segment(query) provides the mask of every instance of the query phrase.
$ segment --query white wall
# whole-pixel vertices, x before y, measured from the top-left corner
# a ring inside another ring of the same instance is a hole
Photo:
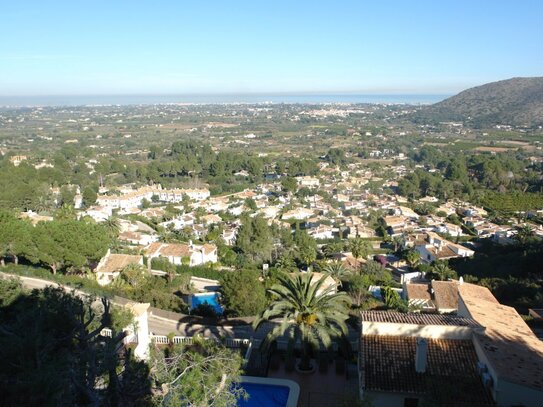
[[[421,325],[397,323],[371,322],[365,321],[362,324],[362,335],[382,335],[399,336],[422,337],[436,339],[470,339],[472,334],[471,327],[459,326],[437,325]]]

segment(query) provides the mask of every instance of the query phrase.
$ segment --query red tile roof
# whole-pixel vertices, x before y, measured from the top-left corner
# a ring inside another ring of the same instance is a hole
[[[474,319],[444,314],[405,313],[384,311],[361,311],[361,320],[371,322],[395,323],[419,325],[434,325],[457,326],[461,326],[478,327],[479,325]]]
[[[415,369],[416,337],[369,335],[364,335],[361,342],[360,361],[362,384],[365,391],[370,391],[409,394],[426,397],[440,405],[474,406],[479,405],[493,405],[490,396],[485,389],[477,372],[477,364],[478,358],[471,340],[459,340],[427,339],[428,345],[428,353],[426,369],[425,373],[417,373]]]

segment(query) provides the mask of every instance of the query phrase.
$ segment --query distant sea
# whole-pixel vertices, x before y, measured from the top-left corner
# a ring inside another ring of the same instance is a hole
[[[322,94],[268,94],[225,94],[221,95],[98,95],[56,96],[0,96],[0,107],[54,106],[113,105],[143,105],[166,104],[254,104],[260,103],[311,104],[346,103],[395,104],[430,104],[438,102],[451,95],[421,94]]]

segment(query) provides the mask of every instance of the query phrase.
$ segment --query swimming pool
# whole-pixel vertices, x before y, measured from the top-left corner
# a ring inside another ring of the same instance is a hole
[[[243,376],[240,385],[249,395],[249,400],[238,400],[238,407],[296,407],[299,395],[299,388],[298,384],[290,380]]]
[[[206,303],[212,307],[219,316],[223,313],[223,310],[219,303],[219,294],[216,292],[209,292],[211,293],[206,293],[192,294],[189,298],[189,305],[190,311],[202,304]]]

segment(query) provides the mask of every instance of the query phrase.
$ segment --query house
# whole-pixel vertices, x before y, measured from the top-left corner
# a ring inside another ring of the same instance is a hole
[[[110,218],[112,215],[112,208],[110,207],[96,206],[92,206],[85,211],[85,214],[89,216],[97,222],[101,222],[106,220]]]
[[[162,218],[165,214],[166,213],[164,209],[165,208],[156,207],[152,208],[148,208],[144,210],[141,211],[140,215],[148,219],[153,219]]]
[[[334,228],[330,226],[326,225],[319,225],[316,227],[312,228],[308,230],[308,234],[314,238],[317,239],[332,239],[334,236]]]
[[[118,277],[121,271],[129,265],[143,265],[143,256],[138,255],[114,254],[113,255],[109,249],[105,256],[99,262],[95,270],[97,281],[99,285],[105,285],[109,284]]]
[[[418,251],[421,257],[421,261],[427,263],[431,263],[437,260],[444,260],[453,258],[470,257],[474,255],[474,251],[466,247],[449,241],[432,232],[428,232],[420,235],[411,236],[407,239],[406,246],[411,247]]]
[[[285,220],[303,220],[311,217],[315,215],[315,213],[313,210],[304,208],[297,208],[286,212],[282,215],[282,219]]]
[[[222,222],[222,218],[220,216],[213,214],[209,214],[201,217],[202,222],[206,225],[218,224]]]
[[[297,182],[299,187],[304,187],[315,188],[320,186],[320,182],[318,178],[316,178],[308,176],[300,176],[295,178]]]
[[[26,212],[21,212],[19,216],[20,219],[28,219],[34,226],[38,223],[40,222],[53,221],[54,218],[51,216],[40,215],[36,213],[31,210],[30,210]]]
[[[475,406],[490,406],[494,405],[478,370],[478,356],[472,340],[473,330],[479,328],[477,322],[470,318],[437,314],[404,314],[396,312],[378,311],[362,311],[361,316],[361,331],[358,360],[360,393],[363,398],[367,396],[375,407],[416,406],[424,402],[434,405]]]
[[[492,396],[499,406],[519,406],[534,407],[543,405],[543,343],[531,330],[514,308],[500,304],[487,288],[467,283],[459,284],[458,315],[476,320],[483,328],[474,332],[473,341],[480,363],[480,370]]]
[[[177,265],[185,264],[185,260],[188,266],[196,266],[208,263],[217,263],[217,248],[214,244],[195,245],[191,242],[186,244],[154,242],[145,248],[144,253],[149,259],[160,257],[165,257],[171,263]]]
[[[406,227],[407,222],[407,218],[403,216],[387,216],[383,218],[383,220],[387,229],[391,231],[398,231]]]
[[[458,281],[440,281],[432,280],[431,282],[417,283],[405,283],[403,288],[410,306],[420,307],[420,311],[427,312],[452,313],[457,311],[458,307]]]
[[[229,246],[233,246],[235,243],[237,235],[238,229],[236,228],[226,228],[222,231],[221,237],[225,244]]]
[[[25,155],[16,155],[11,157],[10,158],[10,162],[15,166],[19,166],[22,162],[27,160],[27,156]]]
[[[118,237],[119,240],[125,242],[135,245],[146,246],[158,240],[158,236],[155,234],[146,234],[136,231],[126,231],[120,233]]]
[[[461,227],[457,225],[449,223],[442,223],[442,224],[435,226],[434,227],[434,231],[438,233],[446,234],[455,237],[461,236],[463,235]]]

